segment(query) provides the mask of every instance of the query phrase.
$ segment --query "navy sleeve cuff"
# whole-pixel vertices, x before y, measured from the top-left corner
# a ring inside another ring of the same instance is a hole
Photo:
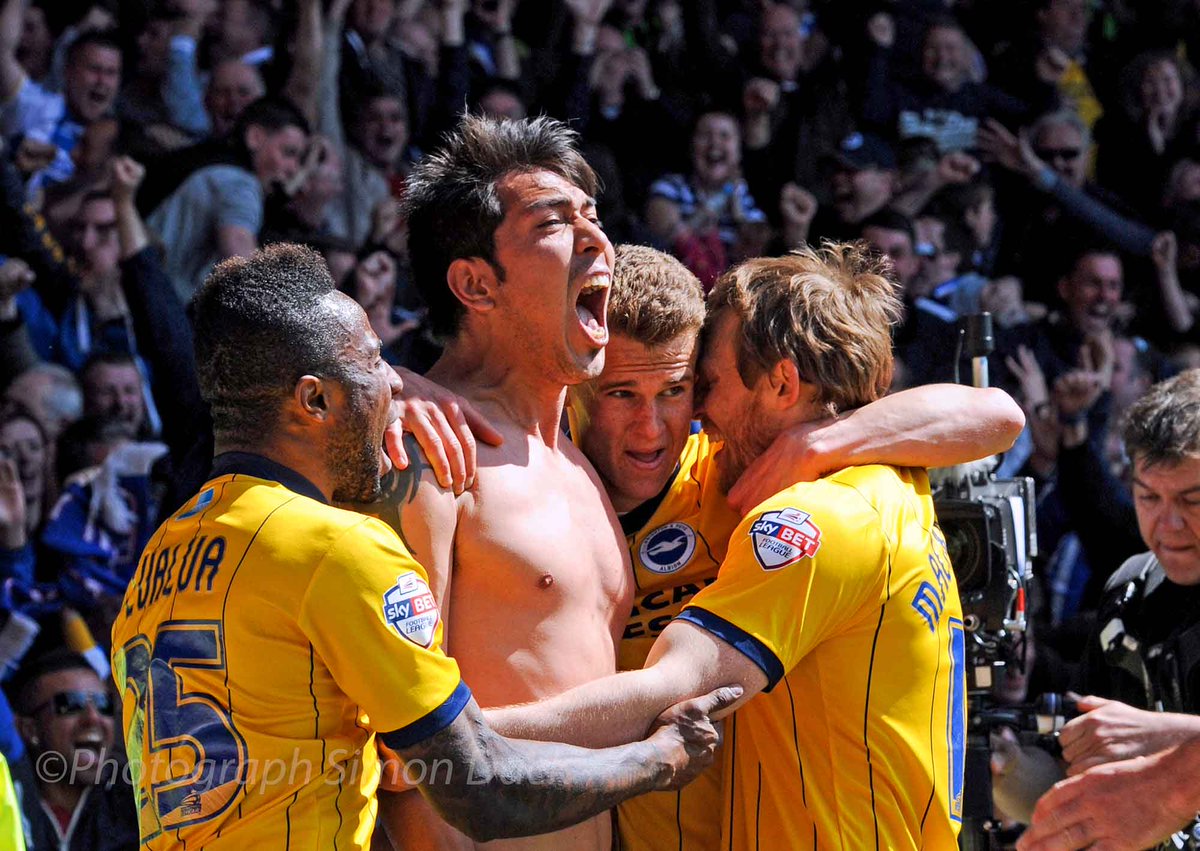
[[[471,699],[472,695],[467,685],[462,680],[445,701],[438,707],[416,721],[400,729],[381,734],[380,738],[390,749],[399,750],[409,747],[427,739],[440,732],[451,724],[459,715]]]
[[[763,692],[770,692],[785,673],[783,665],[774,652],[758,639],[741,628],[707,610],[690,605],[677,616],[676,620],[688,622],[709,632],[735,648],[759,667],[769,680]]]

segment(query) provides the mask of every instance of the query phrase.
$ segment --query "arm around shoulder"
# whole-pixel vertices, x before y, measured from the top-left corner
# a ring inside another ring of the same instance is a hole
[[[814,480],[823,475],[848,466],[877,463],[911,467],[943,467],[975,460],[1010,449],[1025,424],[1024,412],[1011,396],[997,388],[978,388],[949,384],[933,384],[900,391],[836,417],[802,423],[784,432],[744,472],[729,494],[730,504],[743,513],[771,495],[795,483]]]
[[[950,384],[933,384],[897,392],[852,412],[837,422],[825,436],[826,451],[832,455],[845,454],[848,464],[883,461],[900,466],[936,467],[963,463],[1004,451],[1012,446],[1024,425],[1024,415],[1019,405],[1005,392],[997,388],[979,388]],[[840,435],[835,429],[839,426],[844,430]]]

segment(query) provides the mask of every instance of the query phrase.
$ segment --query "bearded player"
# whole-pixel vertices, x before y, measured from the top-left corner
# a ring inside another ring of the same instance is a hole
[[[569,395],[572,434],[596,469],[619,516],[631,557],[635,600],[619,646],[618,665],[623,670],[641,669],[655,640],[695,594],[714,581],[741,512],[730,506],[714,462],[714,445],[704,432],[691,433],[698,335],[706,313],[700,281],[675,258],[646,246],[618,246],[608,316],[610,336],[601,377],[572,389]],[[822,417],[788,430],[733,490],[746,509],[789,484],[857,463],[880,461],[901,466],[948,466],[1008,448],[1024,424],[1019,406],[1004,391],[949,385],[931,385],[897,393],[835,417]],[[622,846],[627,849],[714,849],[719,845],[720,765],[678,792],[654,793],[625,801],[618,810]]]

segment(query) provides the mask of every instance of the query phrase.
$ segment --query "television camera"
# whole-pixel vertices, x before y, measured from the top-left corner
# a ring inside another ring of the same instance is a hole
[[[1047,737],[1063,727],[1072,710],[1071,703],[1057,695],[1048,695],[1036,703],[1009,705],[995,699],[992,688],[1011,666],[1024,670],[1028,596],[1032,573],[1032,560],[1037,554],[1034,483],[1029,477],[999,478],[992,473],[994,459],[930,472],[935,509],[958,585],[963,612],[967,690],[967,734],[964,779],[963,823],[959,845],[968,851],[992,848],[998,828],[993,817],[990,732],[1006,726],[1025,740]],[[959,354],[971,357],[973,386],[988,387],[988,356],[994,347],[990,313],[967,316],[960,323]]]

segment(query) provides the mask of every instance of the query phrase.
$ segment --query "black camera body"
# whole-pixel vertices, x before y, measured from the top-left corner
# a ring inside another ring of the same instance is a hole
[[[990,690],[996,669],[1024,661],[1016,658],[1026,626],[1027,592],[1032,576],[1031,560],[1037,553],[1033,480],[1025,477],[999,480],[984,467],[966,465],[932,473],[935,510],[958,585],[968,642],[968,686],[971,691]]]
[[[990,733],[998,727],[1010,727],[1021,737],[1045,735],[1065,723],[1056,706],[1001,706],[992,695],[993,684],[1010,663],[1020,669],[1024,666],[1027,597],[1037,545],[1033,480],[1026,478],[1000,479],[991,474],[992,461],[930,471],[935,511],[959,589],[966,641],[967,729],[965,768],[964,824],[958,843],[966,851],[981,851],[995,847],[994,839],[999,826],[992,817],[991,752]]]

